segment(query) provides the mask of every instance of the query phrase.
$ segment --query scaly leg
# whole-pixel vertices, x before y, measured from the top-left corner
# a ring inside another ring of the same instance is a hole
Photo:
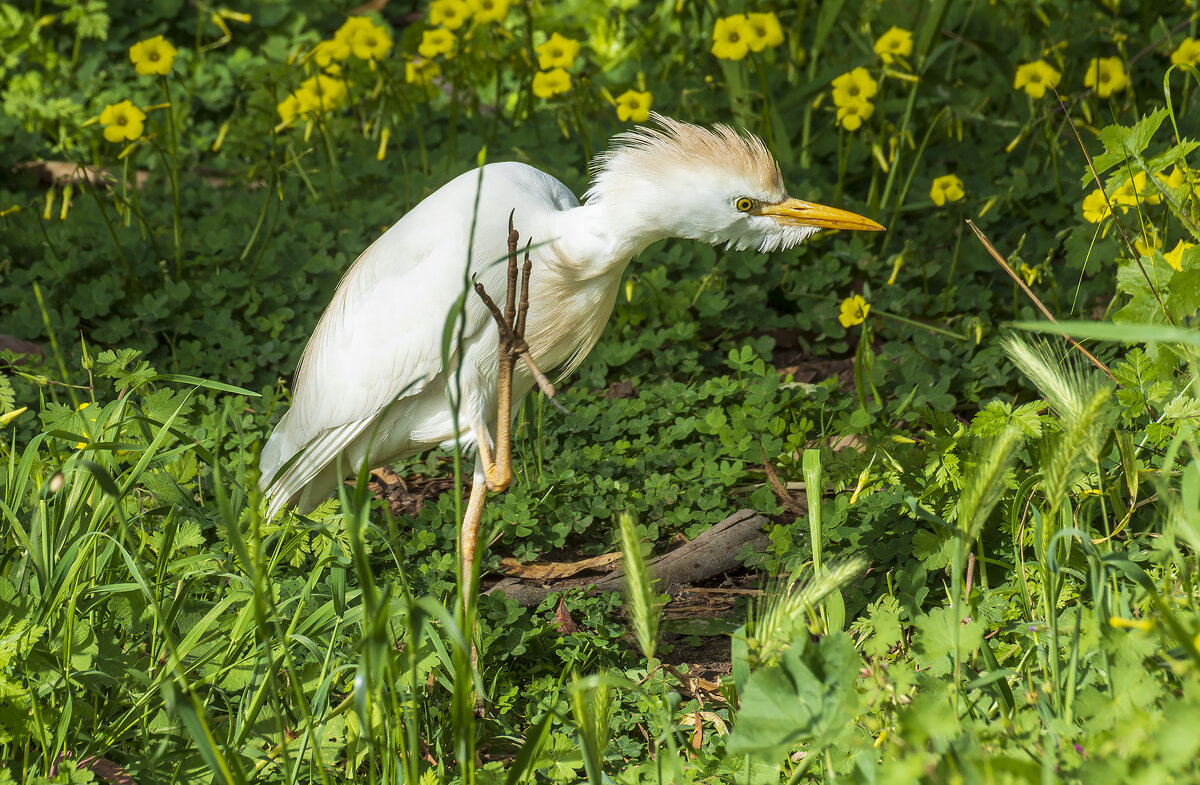
[[[475,430],[482,474],[476,471],[460,533],[461,586],[463,607],[469,613],[474,604],[477,584],[476,558],[482,514],[488,491],[504,492],[512,482],[511,435],[512,379],[517,357],[523,354],[532,366],[527,346],[522,338],[528,306],[528,282],[531,265],[527,252],[520,298],[520,310],[518,315],[517,276],[517,243],[519,238],[510,216],[508,242],[508,276],[505,309],[502,313],[479,283],[475,284],[476,291],[496,320],[499,332],[498,351],[496,452],[493,457],[488,429],[477,425]],[[475,630],[471,628],[471,662],[473,670],[477,663],[477,651],[474,640]],[[476,712],[481,713],[483,708],[482,697],[477,695]]]
[[[463,599],[465,603],[474,584],[475,557],[477,546],[477,539],[488,485],[477,478],[472,485],[468,504],[461,527],[460,538]]]
[[[532,265],[527,244],[524,262],[518,277],[518,233],[513,226],[513,217],[511,213],[509,223],[507,286],[505,307],[502,312],[479,282],[475,284],[475,290],[493,316],[499,330],[495,453],[492,452],[489,435],[484,427],[476,427],[477,442],[484,478],[475,477],[460,537],[464,606],[474,598],[477,540],[487,491],[502,492],[508,489],[513,478],[511,432],[513,375],[518,357],[522,360],[544,393],[553,401],[556,391],[534,362],[524,336],[529,303],[529,282]],[[472,664],[477,654],[472,644]]]
[[[503,312],[495,305],[480,282],[475,284],[475,290],[494,317],[499,333],[498,350],[497,401],[497,416],[494,460],[485,434],[478,440],[488,488],[495,493],[508,489],[512,479],[511,440],[512,384],[516,361],[520,356],[531,368],[535,368],[523,335],[528,309],[528,289],[531,264],[527,247],[524,266],[521,271],[518,296],[518,268],[517,245],[520,236],[513,226],[510,214],[508,242],[508,260],[506,300]]]
[[[498,343],[499,358],[497,384],[497,399],[498,413],[495,457],[491,451],[489,435],[484,427],[476,426],[477,447],[484,474],[483,482],[477,475],[473,483],[468,509],[463,521],[460,539],[464,602],[473,588],[476,548],[483,507],[487,491],[502,492],[510,486],[512,477],[510,428],[512,393],[512,378],[516,357],[512,350],[519,344],[524,351],[528,351],[523,340],[518,338],[515,328],[524,326],[524,320],[516,318],[517,296],[517,234],[510,215],[508,243],[508,282],[505,311],[501,312],[480,283],[476,283],[475,289],[496,320],[500,335]],[[527,310],[527,293],[520,299]],[[526,276],[527,282],[529,264],[527,259]]]

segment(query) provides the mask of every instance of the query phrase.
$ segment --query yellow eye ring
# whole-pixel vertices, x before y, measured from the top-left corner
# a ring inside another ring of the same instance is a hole
[[[735,202],[735,206],[738,211],[744,212],[748,212],[754,208],[756,204],[755,200],[748,197],[740,197]]]

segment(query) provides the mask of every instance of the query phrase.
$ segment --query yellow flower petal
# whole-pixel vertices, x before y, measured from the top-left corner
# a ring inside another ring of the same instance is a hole
[[[322,68],[330,66],[333,61],[346,61],[351,55],[351,50],[348,41],[344,39],[335,38],[325,41],[321,41],[314,50],[313,56],[318,65]]]
[[[874,105],[868,101],[858,100],[844,103],[838,105],[836,117],[838,122],[848,131],[854,131],[861,127],[862,123],[871,117],[874,111]]]
[[[1173,64],[1185,64],[1200,67],[1200,41],[1190,37],[1185,39],[1175,51],[1171,54],[1170,59]]]
[[[442,54],[449,54],[453,52],[457,44],[457,39],[454,34],[445,29],[437,29],[424,31],[421,43],[418,48],[418,52],[425,58],[432,58]]]
[[[1039,60],[1034,62],[1021,65],[1017,69],[1014,81],[1014,89],[1023,90],[1033,98],[1042,98],[1051,85],[1058,85],[1062,74],[1043,60]]]
[[[100,116],[100,122],[104,127],[104,135],[107,140],[114,143],[136,140],[142,136],[144,128],[145,113],[129,101],[125,100],[117,104],[106,106]]]
[[[435,62],[421,58],[416,58],[406,62],[405,73],[406,82],[422,86],[426,86],[441,73],[440,68]]]
[[[839,76],[832,80],[833,94],[834,103],[839,106],[868,101],[878,93],[878,84],[871,76],[867,69],[860,67]]]
[[[622,122],[645,122],[649,117],[652,101],[652,96],[650,92],[640,92],[630,89],[616,99],[617,115]]]
[[[1100,189],[1095,189],[1083,199],[1082,210],[1084,219],[1092,223],[1098,223],[1104,220],[1109,214],[1108,204],[1103,193]]]
[[[954,202],[962,199],[965,195],[962,180],[953,174],[949,174],[935,178],[931,186],[930,197],[937,206],[942,206],[949,202]]]
[[[745,15],[737,14],[716,20],[713,35],[714,42],[710,52],[720,59],[737,60],[743,59],[750,52],[750,41],[755,38],[755,33],[748,25]]]
[[[838,321],[845,329],[864,322],[870,310],[870,306],[861,295],[856,294],[847,298],[841,303]]]
[[[1130,82],[1122,61],[1118,56],[1107,58],[1093,58],[1089,63],[1084,80],[1085,87],[1093,88],[1100,98],[1108,98],[1114,93],[1124,90]]]
[[[1182,270],[1183,253],[1196,246],[1194,244],[1185,242],[1180,240],[1172,251],[1163,254],[1164,258],[1172,268],[1178,271]]]
[[[571,89],[570,75],[563,68],[557,68],[549,71],[540,71],[533,77],[532,88],[535,95],[542,98],[547,98],[567,92]]]
[[[580,42],[565,37],[555,32],[548,41],[535,48],[538,56],[539,68],[543,70],[551,70],[555,68],[571,68],[581,48]]]
[[[507,16],[511,0],[469,0],[476,21],[480,23],[501,22]]]
[[[471,17],[472,9],[464,0],[436,0],[430,7],[430,20],[432,24],[443,26],[451,30],[457,30]]]
[[[893,26],[878,39],[874,46],[874,51],[885,64],[891,64],[899,57],[907,57],[911,55],[913,48],[913,36],[912,32]]]
[[[749,41],[749,45],[752,50],[757,52],[769,47],[775,47],[780,45],[785,41],[782,27],[776,14],[772,12],[765,13],[751,13],[746,15],[746,27],[753,31],[753,38]]]
[[[144,75],[165,75],[172,70],[174,59],[177,53],[177,49],[160,35],[134,44],[129,51],[129,55],[137,73]]]

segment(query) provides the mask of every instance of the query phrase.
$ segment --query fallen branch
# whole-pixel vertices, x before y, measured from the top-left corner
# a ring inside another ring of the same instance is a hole
[[[650,566],[660,591],[676,586],[696,583],[733,570],[740,566],[739,552],[744,544],[750,543],[755,550],[766,548],[767,538],[761,529],[768,520],[752,510],[744,509],[733,514],[683,545],[651,561]],[[538,604],[550,594],[573,588],[591,585],[588,594],[597,594],[624,590],[623,570],[619,570],[591,584],[577,579],[558,581],[545,585],[532,584],[515,578],[504,578],[485,593],[499,592],[527,607]]]

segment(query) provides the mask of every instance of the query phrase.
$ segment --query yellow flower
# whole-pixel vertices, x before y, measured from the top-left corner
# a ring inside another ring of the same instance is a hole
[[[372,22],[369,18],[361,16],[352,16],[334,33],[334,40],[347,46],[355,57],[365,60],[380,60],[390,52],[393,42],[387,29]]]
[[[1171,54],[1170,59],[1173,64],[1188,64],[1194,66],[1200,67],[1200,42],[1190,37],[1185,39],[1175,51]]]
[[[299,109],[299,100],[295,94],[289,94],[284,100],[277,105],[277,112],[281,119],[282,124],[290,124],[300,114]]]
[[[561,68],[557,68],[549,71],[540,71],[534,76],[532,88],[535,95],[542,98],[547,98],[570,91],[570,76],[567,71]]]
[[[424,31],[421,43],[418,48],[419,53],[425,58],[432,58],[440,54],[449,54],[453,52],[457,43],[457,39],[454,34],[443,28]]]
[[[1184,187],[1187,183],[1187,178],[1181,165],[1175,164],[1170,175],[1166,175],[1162,172],[1157,173],[1156,177],[1166,188],[1175,189]]]
[[[371,30],[364,30],[355,35],[351,43],[351,50],[355,57],[364,60],[380,60],[387,56],[393,45],[391,36],[384,27],[373,26]]]
[[[322,105],[322,98],[315,90],[302,88],[291,95],[296,99],[296,111],[297,115],[302,116],[314,114],[320,110]]]
[[[1135,629],[1145,633],[1153,631],[1155,624],[1154,619],[1126,619],[1115,616],[1111,616],[1109,622],[1112,627],[1120,629]]]
[[[1089,63],[1084,82],[1085,86],[1094,89],[1100,98],[1107,98],[1114,93],[1125,89],[1130,82],[1120,57],[1110,57],[1108,58],[1093,58]]]
[[[759,52],[768,47],[776,47],[784,42],[784,35],[778,17],[772,12],[765,13],[751,13],[746,15],[746,28],[750,30],[752,34],[747,43],[752,51]]]
[[[832,80],[834,103],[839,107],[856,103],[869,101],[878,91],[878,84],[870,75],[866,68],[859,67]]]
[[[500,22],[507,16],[511,0],[468,0],[477,22],[481,23]]]
[[[640,92],[630,89],[616,99],[618,119],[623,122],[645,122],[649,117],[652,99],[650,91]]]
[[[348,94],[347,83],[343,80],[328,76],[323,73],[302,82],[297,95],[301,96],[301,109],[303,113],[305,101],[304,94],[315,96],[320,106],[324,111],[328,111],[344,100]]]
[[[718,59],[738,60],[743,59],[750,52],[750,42],[755,36],[754,29],[748,25],[745,15],[737,14],[716,20],[713,34],[714,42],[710,50]]]
[[[368,18],[363,16],[350,16],[334,34],[333,39],[348,46],[351,46],[355,37],[361,32],[368,31],[376,27],[374,23]]]
[[[23,407],[1,415],[0,416],[0,428],[4,428],[22,414],[28,410],[28,407]]]
[[[451,30],[457,30],[469,19],[472,13],[471,7],[463,0],[435,0],[430,7],[430,22],[435,25],[441,25]]]
[[[964,197],[963,183],[954,173],[934,178],[929,196],[937,206],[942,206],[948,202],[954,202],[960,200]]]
[[[142,136],[146,114],[128,100],[116,104],[106,106],[100,116],[100,122],[104,127],[104,135],[107,140],[114,143],[136,140]]]
[[[861,295],[856,294],[847,298],[841,303],[838,321],[845,329],[864,322],[870,310],[870,306]]]
[[[1194,244],[1185,242],[1180,240],[1172,251],[1163,254],[1164,258],[1172,268],[1178,271],[1182,271],[1182,260],[1184,252],[1194,247]]]
[[[349,42],[343,39],[334,38],[330,40],[321,41],[314,49],[313,56],[318,65],[322,68],[326,68],[334,61],[345,61],[352,55]]]
[[[1161,242],[1157,230],[1153,227],[1149,227],[1147,231],[1137,234],[1134,240],[1134,247],[1140,256],[1152,256],[1153,251],[1160,247]]]
[[[1042,59],[1034,62],[1021,65],[1017,69],[1014,81],[1014,89],[1023,90],[1032,97],[1040,99],[1044,96],[1049,86],[1058,84],[1062,74],[1055,69]]]
[[[440,68],[437,63],[423,58],[416,58],[406,62],[405,71],[406,83],[426,86],[441,73]]]
[[[556,68],[570,68],[579,52],[581,46],[579,42],[565,37],[555,32],[548,41],[536,47],[539,65],[542,70],[550,70]]]
[[[874,109],[874,105],[867,101],[856,101],[837,106],[837,120],[847,131],[854,131],[861,127],[864,121],[872,116]]]
[[[1108,204],[1103,193],[1100,189],[1095,189],[1084,198],[1082,205],[1083,216],[1086,221],[1093,223],[1099,223],[1109,216],[1109,209]]]
[[[1024,280],[1027,286],[1031,286],[1036,282],[1040,282],[1041,278],[1041,271],[1039,267],[1032,267],[1021,261],[1018,271]]]
[[[177,50],[160,35],[134,44],[129,51],[129,55],[137,73],[144,75],[165,75],[171,71]]]
[[[1131,179],[1127,179],[1111,194],[1111,199],[1114,204],[1126,207],[1136,207],[1139,203],[1150,204],[1158,204],[1161,200],[1161,196],[1158,191],[1149,184],[1148,178],[1145,172],[1136,172]]]
[[[912,32],[893,26],[878,39],[874,46],[874,51],[882,60],[886,64],[891,64],[899,57],[907,57],[911,55],[913,48],[913,36]]]

